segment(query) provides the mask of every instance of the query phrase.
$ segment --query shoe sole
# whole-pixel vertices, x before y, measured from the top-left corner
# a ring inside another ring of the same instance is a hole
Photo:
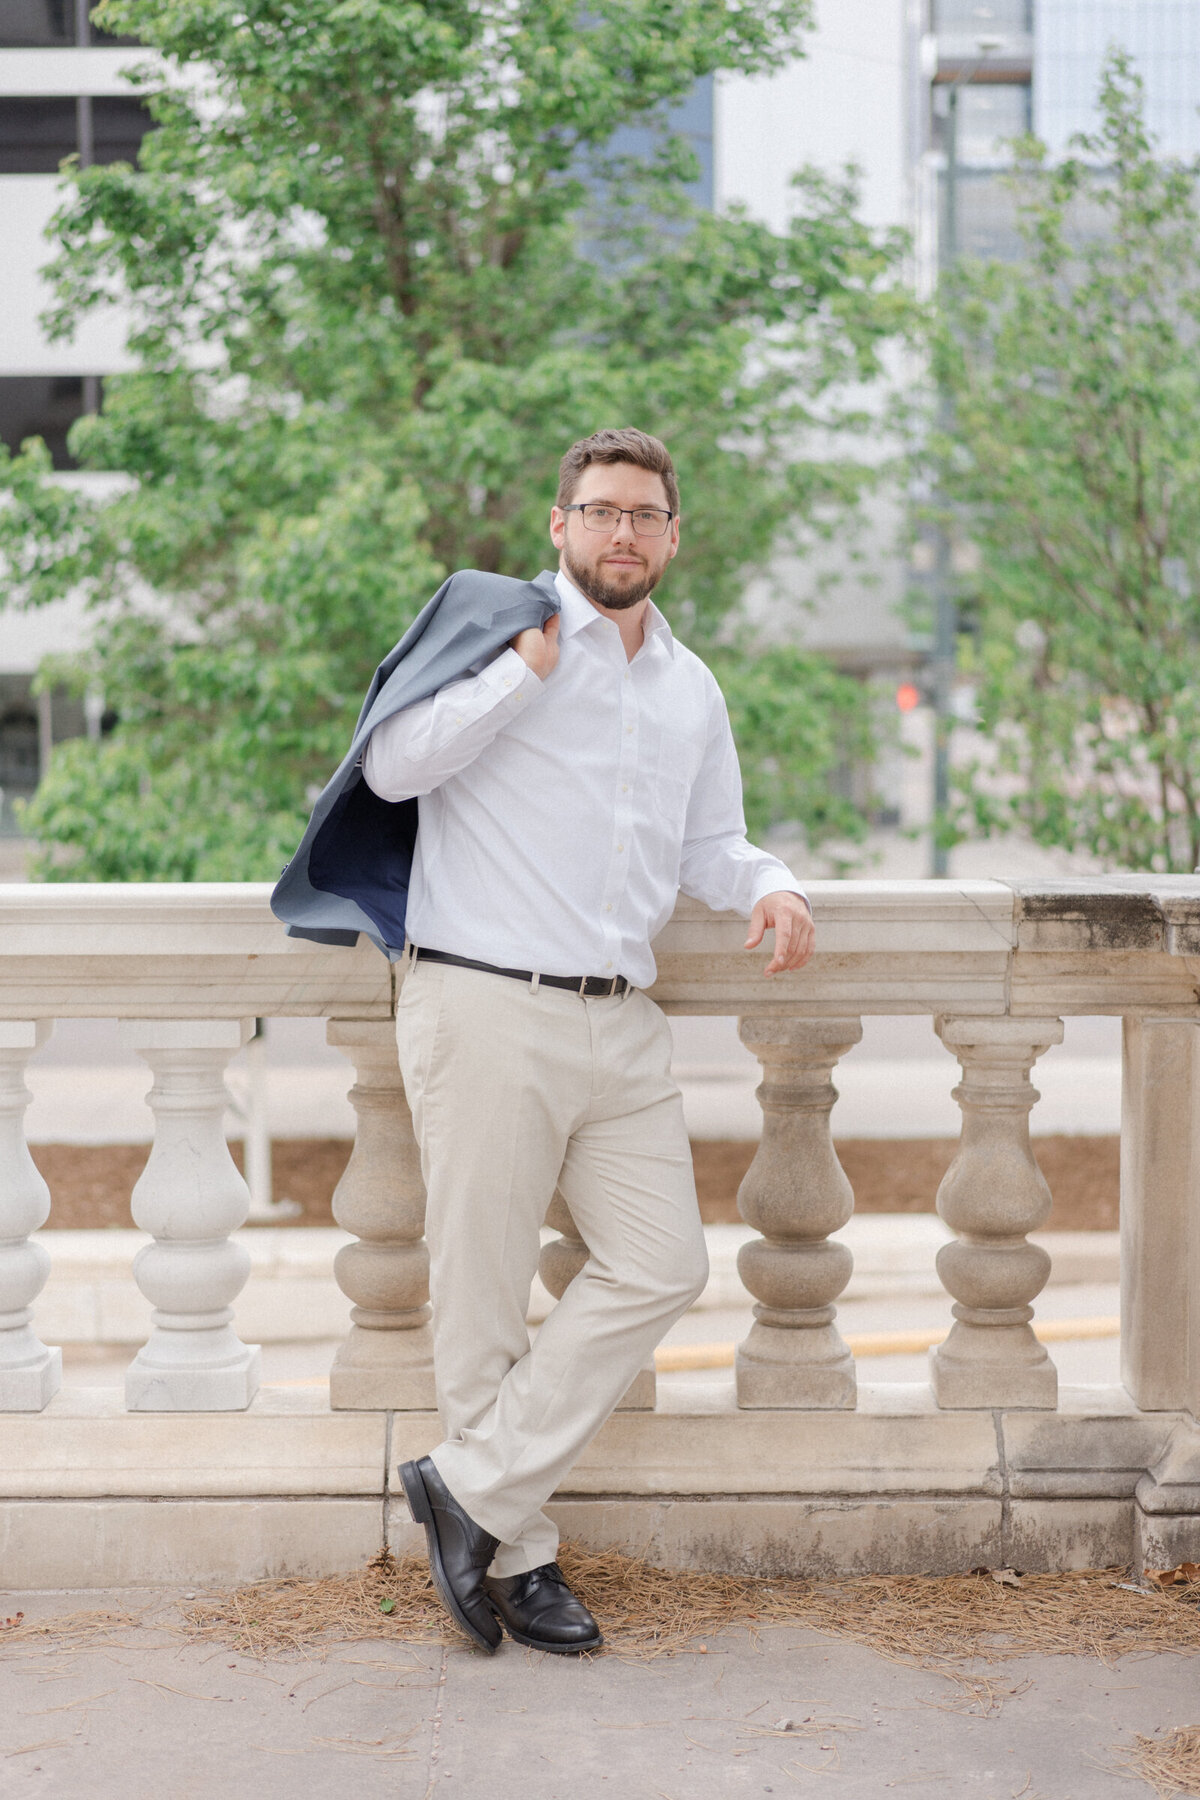
[[[441,1599],[455,1621],[477,1647],[491,1656],[499,1647],[499,1642],[491,1643],[466,1615],[453,1592],[445,1573],[428,1496],[419,1474],[415,1469],[409,1474],[409,1465],[400,1465],[398,1471],[412,1518],[425,1529],[431,1574]]]
[[[503,1616],[495,1607],[490,1606],[498,1625],[517,1643],[528,1648],[553,1654],[577,1654],[589,1652],[601,1648],[604,1640],[601,1634],[585,1642],[565,1644],[536,1639],[520,1632],[507,1623]]]

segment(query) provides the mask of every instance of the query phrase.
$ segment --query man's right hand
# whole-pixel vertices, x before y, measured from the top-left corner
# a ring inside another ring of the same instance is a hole
[[[547,619],[544,629],[528,628],[518,633],[509,644],[540,679],[545,680],[556,666],[559,656],[559,640],[560,614],[554,613]]]

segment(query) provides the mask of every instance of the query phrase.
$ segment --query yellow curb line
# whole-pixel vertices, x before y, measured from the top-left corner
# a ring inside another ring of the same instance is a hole
[[[918,1354],[943,1342],[949,1333],[947,1327],[931,1330],[900,1330],[846,1335],[845,1341],[852,1354],[858,1357]],[[674,1345],[660,1348],[655,1353],[655,1371],[662,1373],[724,1368],[734,1366],[736,1346],[732,1343]],[[1115,1338],[1120,1336],[1120,1320],[1113,1315],[1042,1321],[1034,1325],[1035,1336],[1042,1342],[1064,1342]]]

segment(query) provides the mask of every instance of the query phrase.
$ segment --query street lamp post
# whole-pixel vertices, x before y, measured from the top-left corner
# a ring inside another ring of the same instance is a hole
[[[939,840],[938,825],[948,808],[950,785],[950,738],[954,721],[953,705],[956,667],[957,607],[950,582],[949,545],[944,532],[939,533],[935,580],[935,611],[931,685],[934,708],[933,822],[931,832],[930,874],[937,879],[948,875],[948,850]],[[980,36],[976,41],[979,54],[975,62],[948,84],[945,143],[946,158],[944,224],[941,263],[945,266],[953,264],[959,254],[958,211],[958,101],[961,90],[969,84],[1004,40]],[[944,423],[948,416],[948,401],[943,393],[940,409]]]

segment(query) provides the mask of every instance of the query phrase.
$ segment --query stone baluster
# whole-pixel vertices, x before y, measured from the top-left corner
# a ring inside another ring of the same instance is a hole
[[[230,1155],[222,1129],[228,1099],[223,1077],[228,1060],[252,1035],[253,1020],[138,1020],[121,1022],[120,1038],[148,1062],[155,1079],[147,1098],[155,1119],[154,1140],[146,1166],[132,1193],[133,1222],[153,1234],[155,1242],[139,1250],[132,1269],[139,1288],[153,1306],[151,1335],[126,1372],[126,1406],[137,1411],[243,1411],[253,1399],[260,1381],[261,1349],[242,1343],[233,1326],[233,1303],[251,1270],[248,1250],[229,1235],[246,1220],[250,1194]]]
[[[931,1381],[936,1402],[943,1408],[1055,1408],[1057,1401],[1057,1371],[1032,1330],[1032,1302],[1050,1275],[1050,1257],[1044,1249],[1026,1242],[1026,1233],[1044,1223],[1051,1206],[1050,1192],[1032,1153],[1028,1114],[1040,1095],[1028,1079],[1033,1063],[1047,1048],[1063,1040],[1061,1019],[970,1018],[937,1017],[934,1029],[961,1063],[963,1080],[953,1091],[963,1114],[960,1147],[937,1192],[937,1211],[958,1236],[937,1253],[939,1279],[953,1297],[955,1322],[945,1342],[930,1352]]]
[[[546,1215],[546,1225],[561,1235],[544,1243],[540,1255],[538,1272],[543,1284],[555,1300],[559,1300],[570,1283],[586,1264],[589,1252],[562,1194],[556,1190]],[[640,1370],[616,1410],[654,1410],[656,1402],[656,1371],[652,1361]]]
[[[49,1039],[51,1022],[0,1021],[0,1411],[41,1411],[61,1386],[61,1349],[44,1345],[32,1329],[32,1302],[45,1284],[50,1268],[50,1257],[44,1245],[30,1241],[30,1235],[45,1223],[51,1207],[48,1187],[32,1160],[24,1137],[23,1118],[31,1096],[24,1084],[24,1069],[31,1054]]]
[[[357,1079],[349,1095],[358,1119],[353,1152],[332,1200],[335,1220],[359,1240],[338,1250],[333,1267],[339,1286],[352,1302],[350,1332],[336,1354],[330,1377],[331,1405],[337,1409],[431,1410],[436,1407],[429,1285],[429,1256],[424,1236],[426,1198],[418,1151],[398,1061],[394,1022],[329,1020],[326,1040],[352,1060]]]
[[[743,1218],[764,1235],[743,1245],[738,1256],[739,1275],[755,1301],[755,1322],[736,1354],[737,1405],[744,1408],[854,1408],[857,1380],[851,1354],[835,1325],[836,1300],[850,1278],[854,1261],[848,1246],[828,1240],[851,1217],[854,1195],[831,1142],[830,1113],[837,1096],[831,1074],[838,1059],[862,1038],[859,1019],[805,1019],[767,1016],[740,1019],[739,1036],[761,1061],[764,1076],[757,1093],[763,1112],[762,1140],[737,1196]]]

